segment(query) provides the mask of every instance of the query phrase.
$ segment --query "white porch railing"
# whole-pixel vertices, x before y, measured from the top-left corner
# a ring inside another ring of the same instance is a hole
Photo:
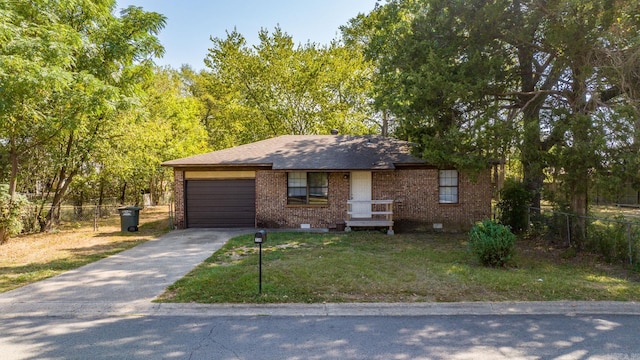
[[[393,235],[393,200],[347,200],[347,218],[346,223],[347,229],[354,227],[388,227],[388,233]]]

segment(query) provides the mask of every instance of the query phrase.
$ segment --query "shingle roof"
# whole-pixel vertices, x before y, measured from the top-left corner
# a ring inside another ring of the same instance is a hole
[[[410,144],[404,141],[378,136],[322,135],[286,135],[231,148],[175,160],[164,162],[162,166],[179,167],[235,166],[263,166],[270,167],[275,170],[378,170],[395,169],[395,165],[425,165],[425,161],[410,155]]]

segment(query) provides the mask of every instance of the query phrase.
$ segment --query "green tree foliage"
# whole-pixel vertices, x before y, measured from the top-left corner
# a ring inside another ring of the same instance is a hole
[[[635,224],[631,223],[623,216],[617,216],[614,221],[609,221],[605,222],[599,221],[594,221],[589,224],[590,231],[585,242],[584,247],[592,253],[601,255],[604,260],[610,263],[617,262],[633,264],[637,266],[639,263],[640,228]]]
[[[504,186],[500,191],[500,200],[497,205],[497,206],[500,211],[500,223],[508,226],[515,234],[520,233],[527,229],[528,214],[530,206],[531,194],[526,189],[523,183],[514,178],[510,178],[505,181]]]
[[[121,125],[105,149],[96,155],[97,165],[92,173],[95,178],[91,183],[101,185],[103,189],[119,189],[118,197],[122,203],[130,193],[137,204],[140,200],[140,195],[143,190],[151,195],[152,204],[163,198],[172,177],[170,169],[161,167],[161,163],[167,160],[189,156],[208,151],[208,134],[199,120],[199,111],[198,102],[194,97],[186,96],[185,86],[178,71],[166,68],[157,68],[151,77],[141,84],[141,92],[138,106],[131,109],[121,117]],[[108,196],[103,191],[99,195],[99,199]],[[79,189],[74,192],[79,194]]]
[[[114,200],[120,203],[132,202],[136,204],[142,204],[142,193],[149,194],[152,205],[165,201],[172,181],[171,169],[162,167],[161,163],[167,160],[184,157],[208,151],[208,135],[199,120],[199,107],[197,99],[186,95],[185,85],[179,72],[168,68],[156,68],[151,76],[141,83],[136,105],[119,114],[117,119],[118,125],[111,134],[110,139],[93,152],[90,162],[86,164],[70,186],[69,196],[74,205],[113,203]]]
[[[10,236],[15,235],[21,232],[23,227],[21,215],[28,202],[26,198],[21,195],[15,195],[12,197],[9,193],[9,184],[0,184],[0,244],[2,244],[8,240]]]
[[[355,41],[367,42],[367,56],[377,61],[378,73],[375,82],[377,107],[394,112],[402,121],[399,132],[403,137],[421,144],[423,155],[433,161],[473,167],[496,155],[502,155],[514,146],[519,150],[526,185],[533,195],[532,204],[538,208],[545,171],[555,171],[561,178],[568,201],[578,215],[586,214],[588,181],[595,173],[615,163],[623,162],[628,167],[638,159],[636,134],[638,134],[637,90],[640,31],[640,3],[599,0],[507,0],[493,1],[391,0],[368,15],[353,19],[346,33]],[[616,158],[626,153],[625,160]]]
[[[63,0],[59,1],[0,1],[0,15],[3,19],[0,48],[0,82],[2,89],[0,104],[0,137],[2,146],[10,164],[9,191],[13,196],[21,171],[21,164],[32,162],[36,154],[38,163],[46,164],[40,171],[40,184],[46,184],[44,199],[49,199],[51,209],[61,204],[75,178],[93,161],[92,156],[104,148],[119,128],[119,114],[133,105],[139,82],[150,74],[151,57],[162,55],[163,49],[156,37],[166,20],[162,15],[144,11],[137,7],[128,7],[118,17],[114,15],[115,0]],[[48,229],[52,223],[53,210],[41,214],[43,229]]]
[[[460,18],[466,12],[473,12],[475,6],[471,4],[456,8],[447,2],[405,1],[392,1],[384,6],[379,7],[370,14],[353,19],[348,27],[342,29],[349,42],[363,42],[367,44],[366,53],[371,60],[376,61],[378,68],[374,82],[376,106],[382,110],[389,110],[400,119],[397,135],[418,144],[421,155],[437,165],[472,169],[485,168],[488,158],[495,156],[495,151],[510,147],[508,129],[496,121],[495,115],[500,109],[485,95],[485,91],[500,92],[504,84],[493,82],[491,88],[486,88],[490,78],[500,71],[506,60],[502,57],[490,56],[485,39],[491,34],[471,33],[465,27],[472,25]]]
[[[260,43],[252,47],[248,46],[244,37],[236,31],[229,33],[225,39],[213,38],[210,51],[205,61],[208,70],[196,75],[191,71],[184,69],[192,84],[192,93],[202,101],[202,119],[210,133],[212,146],[222,148],[284,134],[328,134],[333,127],[344,133],[367,133],[373,131],[372,113],[368,105],[367,88],[372,70],[362,55],[336,43],[326,47],[310,44],[295,46],[291,37],[277,27],[273,33],[263,30],[259,34]]]
[[[0,69],[0,137],[10,168],[9,193],[12,197],[15,192],[18,164],[29,149],[42,143],[54,136],[67,124],[65,119],[49,116],[49,111],[56,107],[64,92],[71,87],[72,77],[68,69],[74,63],[73,50],[80,46],[82,41],[79,34],[73,32],[69,27],[51,20],[57,18],[55,4],[50,8],[44,7],[40,9],[28,3],[4,0],[0,2]]]

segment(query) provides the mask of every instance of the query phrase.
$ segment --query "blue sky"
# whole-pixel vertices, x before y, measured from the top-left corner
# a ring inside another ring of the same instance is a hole
[[[167,24],[159,37],[166,50],[163,58],[155,62],[160,65],[169,65],[177,69],[183,64],[188,64],[197,70],[204,68],[203,61],[211,44],[210,37],[226,38],[226,31],[231,31],[235,28],[246,38],[249,44],[256,44],[259,30],[265,28],[271,32],[278,24],[283,31],[292,36],[295,43],[305,43],[309,41],[321,44],[327,44],[339,35],[339,26],[345,24],[359,13],[368,13],[374,8],[376,0],[248,0],[117,0],[117,9],[131,5],[140,6],[149,11],[159,12],[167,17]]]

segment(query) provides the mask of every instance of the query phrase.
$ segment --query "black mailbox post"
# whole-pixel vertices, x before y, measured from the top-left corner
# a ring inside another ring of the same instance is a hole
[[[254,239],[254,243],[259,244],[259,292],[261,295],[262,289],[262,243],[266,241],[267,235],[265,230],[259,230],[259,231],[255,233]]]

